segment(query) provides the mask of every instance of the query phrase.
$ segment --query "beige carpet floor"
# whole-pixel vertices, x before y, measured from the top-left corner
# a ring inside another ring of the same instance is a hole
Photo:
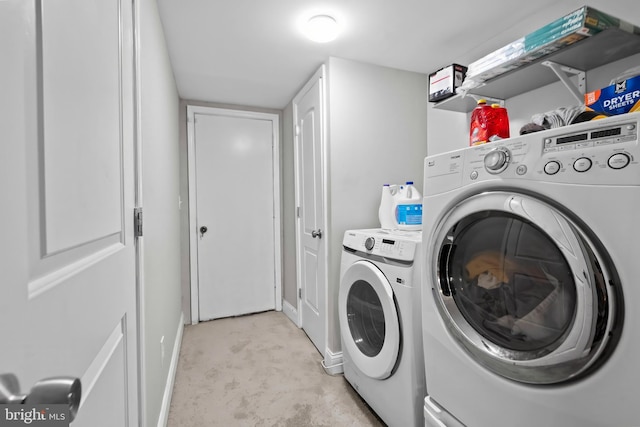
[[[351,387],[342,375],[331,376],[325,373],[321,365],[322,357],[302,330],[297,328],[283,313],[270,311],[246,316],[215,320],[185,327],[168,421],[168,427],[241,426],[331,427],[352,426],[380,426],[384,425]]]

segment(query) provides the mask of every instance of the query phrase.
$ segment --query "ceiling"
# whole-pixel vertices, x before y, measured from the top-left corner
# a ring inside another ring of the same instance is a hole
[[[170,57],[180,97],[184,99],[245,106],[280,109],[284,108],[322,63],[332,56],[400,69],[428,74],[451,63],[466,65],[488,53],[582,6],[582,0],[541,0],[537,2],[524,2],[508,0],[459,0],[452,3],[420,0],[157,0]],[[332,14],[343,27],[340,36],[332,42],[320,44],[307,40],[298,29],[300,19],[316,13]],[[590,4],[606,2],[605,10],[615,16],[626,16],[622,10],[616,15],[615,2],[593,0]]]

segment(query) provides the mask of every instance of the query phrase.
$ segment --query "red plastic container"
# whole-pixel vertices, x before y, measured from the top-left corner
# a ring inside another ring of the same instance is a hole
[[[488,120],[488,113],[491,109],[491,106],[487,105],[486,99],[480,99],[472,113],[470,122],[470,146],[487,142],[489,137],[487,128]]]
[[[506,108],[502,107],[498,104],[487,105],[486,100],[480,99],[477,106],[472,112],[470,128],[470,146],[486,143],[498,139],[504,139],[510,137],[508,116]]]
[[[497,138],[500,139],[505,139],[510,137],[509,122],[508,114],[506,108],[502,107],[498,104],[492,104],[492,111],[491,116],[489,120],[490,121],[489,142]]]

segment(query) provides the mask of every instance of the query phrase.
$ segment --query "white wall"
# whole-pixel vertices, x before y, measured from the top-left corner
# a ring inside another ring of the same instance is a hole
[[[378,212],[382,185],[386,183],[402,183],[411,179],[422,192],[423,161],[427,151],[427,103],[428,75],[409,72],[336,58],[330,58],[328,64],[328,153],[328,231],[329,262],[327,311],[328,315],[328,348],[335,353],[341,348],[337,306],[339,285],[340,262],[344,232],[348,229],[379,227]]]
[[[157,7],[156,0],[139,0],[139,54],[140,134],[142,147],[142,202],[144,209],[143,263],[144,285],[142,321],[144,328],[144,382],[142,386],[146,395],[145,426],[154,426],[164,422],[158,418],[166,416],[168,409],[167,393],[171,392],[172,379],[170,369],[177,337],[181,327],[180,258],[180,213],[178,204],[180,176],[178,143],[179,137],[178,112],[179,100]],[[162,355],[161,339],[164,343],[164,359]]]
[[[283,293],[283,299],[293,307],[297,306],[296,246],[295,186],[293,119],[293,106],[290,102],[283,112],[281,139],[281,182],[283,234],[282,247],[282,254],[283,266],[282,271]]]
[[[428,112],[428,155],[433,155],[454,150],[468,146],[469,130],[469,122],[467,114],[463,113],[441,110],[434,108],[434,103],[429,103]]]

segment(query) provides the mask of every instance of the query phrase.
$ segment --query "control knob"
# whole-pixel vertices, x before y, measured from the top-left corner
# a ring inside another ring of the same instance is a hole
[[[492,174],[496,174],[501,172],[506,169],[511,158],[510,153],[506,148],[501,147],[496,149],[495,149],[485,155],[484,160],[484,165],[487,171]]]
[[[365,248],[370,251],[371,250],[374,248],[375,244],[375,239],[372,237],[368,237],[365,241]]]

